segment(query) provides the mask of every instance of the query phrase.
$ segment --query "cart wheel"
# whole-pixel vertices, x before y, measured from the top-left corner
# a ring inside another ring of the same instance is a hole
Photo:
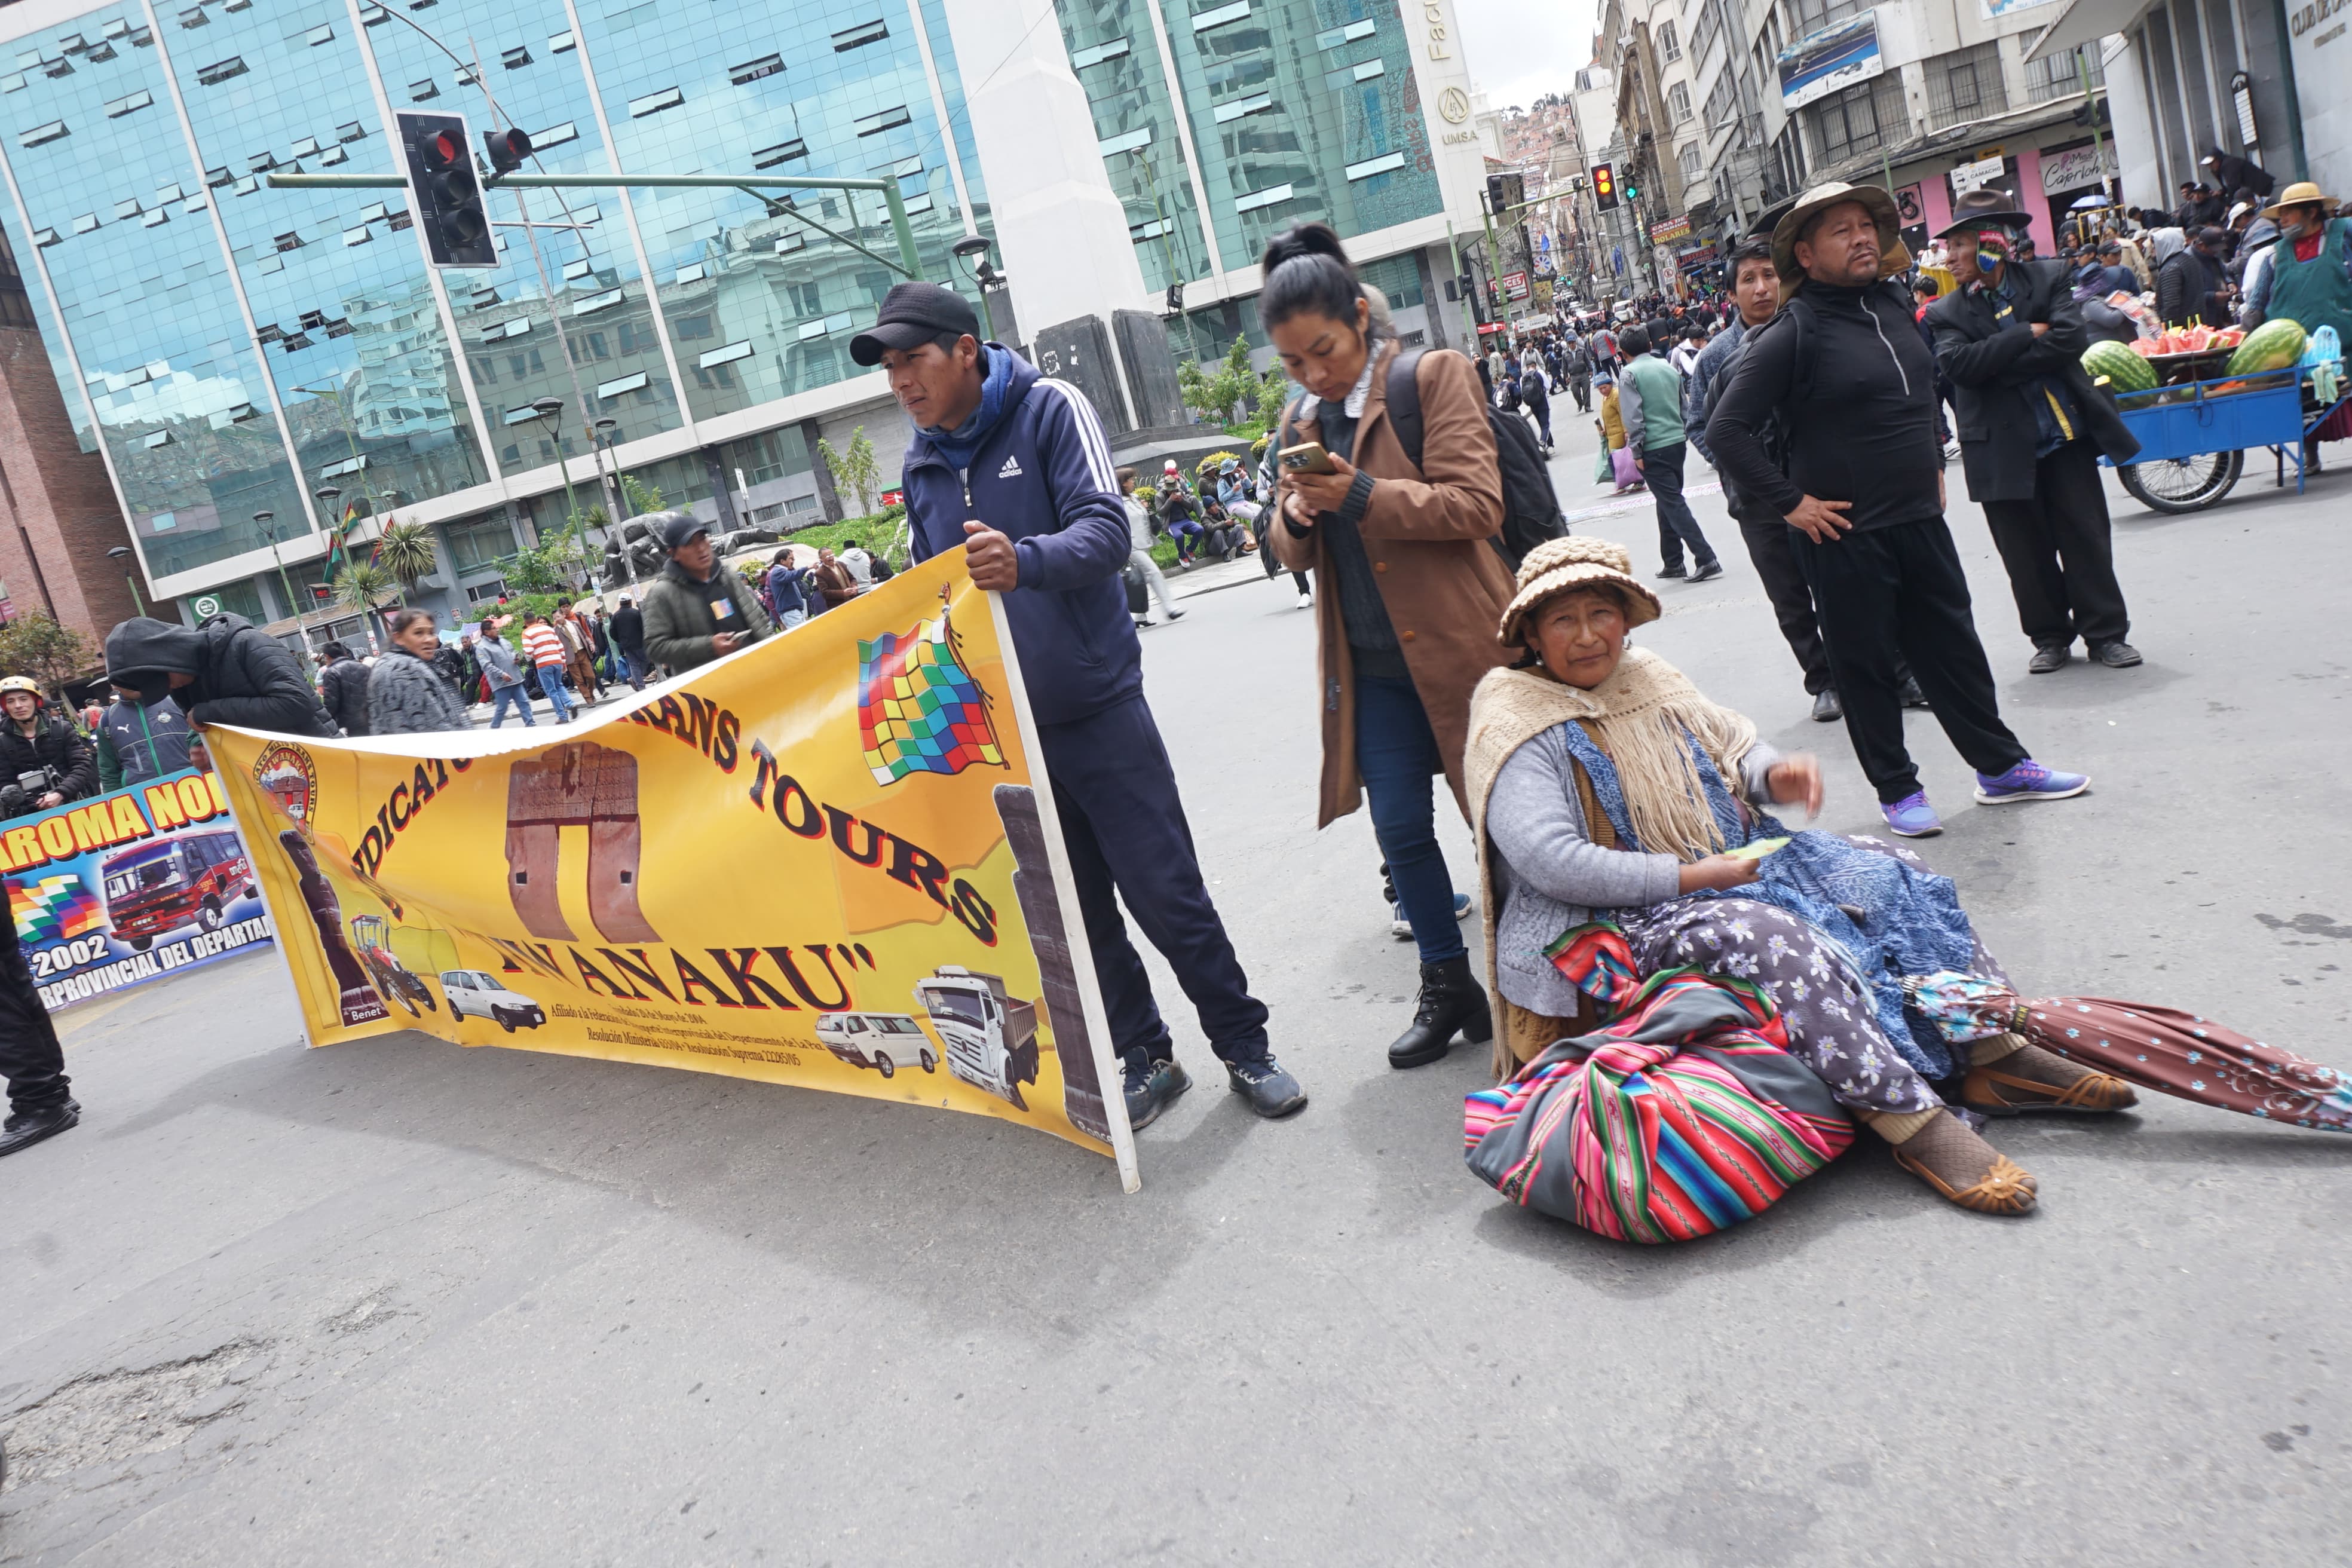
[[[2154,510],[2170,515],[2193,511],[2222,500],[2242,476],[2243,451],[2233,450],[2179,458],[2121,466],[2117,470],[2119,479],[2128,492]]]

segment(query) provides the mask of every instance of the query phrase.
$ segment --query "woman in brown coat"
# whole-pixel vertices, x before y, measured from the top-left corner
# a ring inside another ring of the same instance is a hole
[[[1492,1037],[1487,1000],[1469,964],[1455,910],[1454,885],[1435,836],[1433,776],[1443,773],[1464,811],[1463,763],[1471,692],[1487,670],[1507,658],[1487,630],[1513,595],[1512,574],[1490,542],[1504,518],[1500,474],[1475,372],[1468,359],[1448,350],[1423,353],[1413,372],[1423,416],[1423,465],[1415,467],[1387,416],[1386,373],[1397,352],[1332,229],[1312,223],[1278,234],[1265,250],[1260,315],[1287,372],[1309,395],[1285,416],[1277,521],[1266,536],[1283,566],[1316,572],[1323,749],[1319,826],[1355,809],[1368,790],[1374,829],[1419,949],[1423,980],[1413,1024],[1389,1048],[1391,1066],[1410,1068],[1443,1058],[1456,1032],[1476,1044]],[[1287,450],[1315,443],[1327,458]]]

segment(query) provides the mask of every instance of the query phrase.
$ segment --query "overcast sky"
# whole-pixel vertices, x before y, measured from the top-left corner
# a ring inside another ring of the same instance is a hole
[[[1466,58],[1473,79],[1496,110],[1526,104],[1549,91],[1571,91],[1574,71],[1591,61],[1597,0],[1457,0],[1457,18],[1466,36]]]

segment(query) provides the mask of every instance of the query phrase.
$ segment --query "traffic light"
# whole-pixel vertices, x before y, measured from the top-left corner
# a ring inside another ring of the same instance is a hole
[[[1507,211],[1510,205],[1504,175],[1499,174],[1489,174],[1486,178],[1488,210],[1495,216],[1502,216]]]
[[[1630,179],[1622,187],[1622,194],[1625,198],[1630,201],[1638,199],[1640,194],[1637,184]]]
[[[495,268],[499,263],[470,148],[470,138],[463,115],[404,112],[395,114],[415,210],[426,241],[430,263],[436,268]]]
[[[1612,164],[1605,163],[1591,166],[1592,192],[1596,208],[1602,211],[1617,208],[1620,201]]]
[[[488,160],[492,171],[493,184],[499,177],[514,172],[533,151],[529,134],[519,129],[484,132],[483,139]]]

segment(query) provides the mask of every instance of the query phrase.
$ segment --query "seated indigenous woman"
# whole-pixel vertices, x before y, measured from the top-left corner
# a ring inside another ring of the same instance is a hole
[[[1486,872],[1490,987],[1500,1004],[1496,1067],[1506,1076],[1555,1040],[1591,1033],[1596,1021],[1586,997],[1549,957],[1596,921],[1618,927],[1640,974],[1685,967],[1759,986],[1780,1012],[1790,1053],[1819,1077],[1839,1103],[1889,1141],[1897,1162],[1950,1201],[1986,1214],[2021,1215],[2034,1205],[2035,1182],[1953,1113],[1930,1080],[1949,1080],[1958,1105],[1994,1116],[2025,1110],[2111,1111],[2136,1103],[2130,1086],[2004,1035],[1956,1049],[1905,1011],[1902,978],[1953,970],[2007,982],[1972,932],[1950,880],[1928,871],[1912,852],[1875,839],[1801,831],[1771,853],[1743,858],[1727,852],[1790,833],[1762,808],[1779,804],[1819,811],[1823,785],[1814,758],[1778,752],[1743,715],[1714,705],[1664,659],[1627,646],[1631,629],[1660,616],[1660,600],[1633,576],[1627,551],[1604,540],[1574,536],[1545,542],[1526,558],[1497,636],[1527,657],[1484,678],[1474,695],[1465,773]]]

